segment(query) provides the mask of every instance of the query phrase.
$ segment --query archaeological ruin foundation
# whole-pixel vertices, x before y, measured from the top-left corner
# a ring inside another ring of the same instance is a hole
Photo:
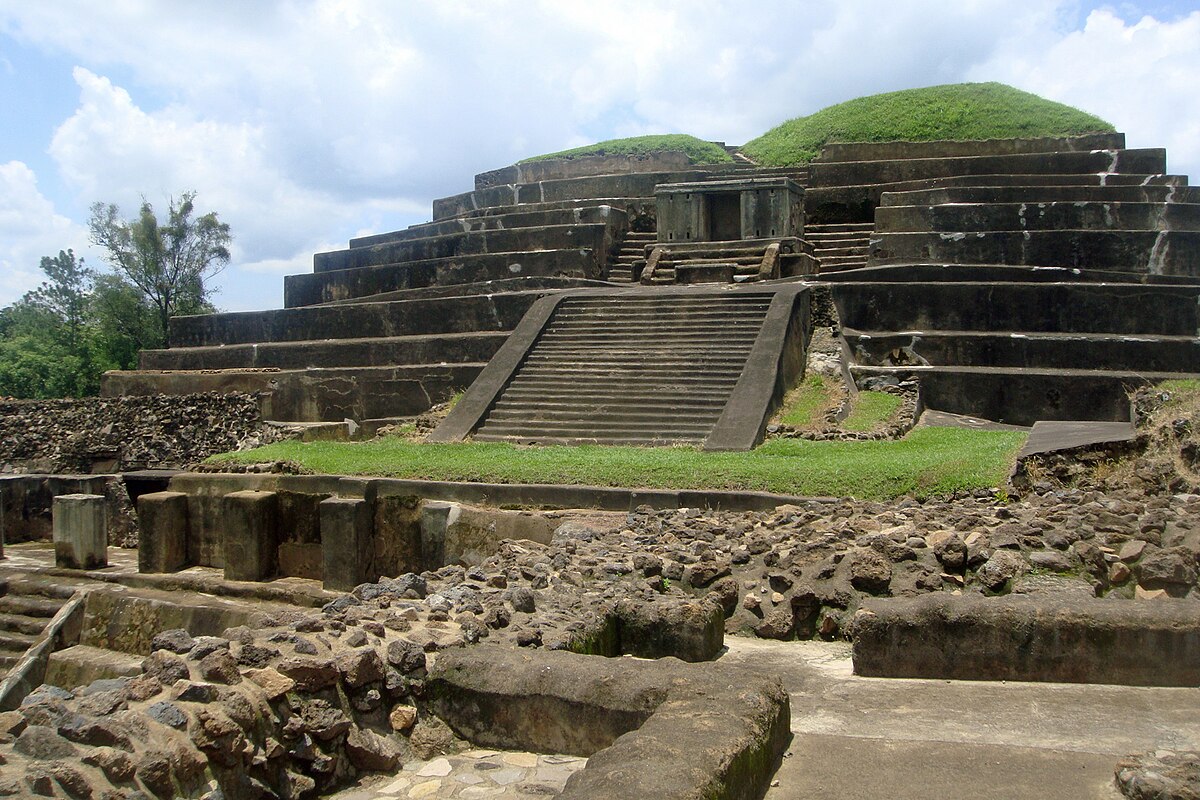
[[[471,190],[434,201],[430,223],[351,240],[345,249],[315,254],[312,273],[286,277],[284,309],[172,318],[170,349],[142,352],[139,370],[105,374],[100,401],[4,402],[0,519],[5,559],[0,562],[0,796],[128,798],[493,797],[628,798],[975,797],[1194,797],[1200,741],[1200,486],[1196,417],[1170,417],[1160,383],[1200,375],[1200,197],[1158,149],[1128,149],[1121,133],[1058,138],[831,144],[806,167],[760,167],[736,150],[729,164],[694,165],[680,152],[535,160],[477,175]],[[712,453],[748,451],[790,431],[775,415],[818,358],[851,397],[869,387],[897,394],[902,410],[876,438],[896,437],[932,418],[1031,432],[1009,485],[954,496],[886,501],[742,491],[458,481],[309,473],[293,464],[203,465],[209,455],[284,439],[361,441],[417,418],[427,443],[684,446]],[[1130,456],[1134,477],[1107,481],[1104,463]],[[460,393],[449,412],[422,417]]]

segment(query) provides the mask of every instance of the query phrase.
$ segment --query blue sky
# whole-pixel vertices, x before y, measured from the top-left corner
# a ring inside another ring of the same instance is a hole
[[[1127,3],[895,0],[692,0],[688,2],[523,0],[392,2],[385,0],[327,0],[91,3],[80,0],[0,0],[0,305],[10,303],[39,281],[38,258],[71,246],[99,267],[103,259],[86,243],[87,208],[93,201],[116,202],[131,215],[142,197],[163,208],[169,195],[196,189],[201,209],[217,211],[235,234],[234,263],[216,279],[217,305],[230,310],[276,307],[281,303],[283,274],[309,271],[313,252],[342,247],[353,235],[390,230],[427,220],[431,199],[469,189],[473,174],[530,155],[617,136],[678,131],[738,144],[787,119],[863,94],[949,82],[998,80],[1099,114],[1127,133],[1131,146],[1167,146],[1170,170],[1200,178],[1200,1]]]

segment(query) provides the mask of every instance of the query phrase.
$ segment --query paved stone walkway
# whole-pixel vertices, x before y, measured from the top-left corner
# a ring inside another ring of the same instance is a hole
[[[371,779],[369,783],[348,789],[330,797],[339,800],[440,800],[444,798],[500,798],[507,800],[541,799],[559,795],[570,775],[586,766],[586,759],[569,756],[483,750],[473,750],[462,754],[406,764],[401,772],[393,776]]]

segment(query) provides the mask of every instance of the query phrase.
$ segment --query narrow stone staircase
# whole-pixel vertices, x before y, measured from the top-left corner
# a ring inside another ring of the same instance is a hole
[[[475,433],[475,440],[527,443],[700,444],[710,435],[739,379],[763,323],[771,294],[721,292],[568,298],[564,300]]]
[[[842,223],[838,224],[806,224],[803,239],[814,246],[813,256],[820,262],[820,272],[825,273],[865,267],[869,256],[870,237],[874,229],[874,223]]]
[[[620,245],[610,256],[608,267],[608,281],[618,283],[633,283],[638,271],[637,267],[646,261],[646,247],[655,243],[657,234],[653,231],[647,232],[630,231],[625,236]]]
[[[0,589],[3,593],[0,597],[0,678],[5,675],[37,640],[46,626],[71,595],[76,587],[13,577],[0,582]]]

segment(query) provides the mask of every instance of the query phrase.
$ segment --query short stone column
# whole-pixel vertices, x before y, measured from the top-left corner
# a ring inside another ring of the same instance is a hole
[[[76,569],[95,569],[107,566],[107,535],[106,498],[102,495],[80,494],[54,496],[52,508],[52,522],[56,564],[59,568]]]
[[[277,570],[278,545],[277,524],[277,496],[275,492],[253,491],[236,491],[223,496],[222,549],[225,580],[262,581],[273,577]]]
[[[137,510],[139,531],[138,560],[139,573],[166,573],[175,572],[187,566],[188,496],[182,492],[164,491],[144,494],[137,499]]]
[[[329,498],[320,503],[320,527],[323,563],[323,585],[326,590],[348,591],[360,584],[377,580],[378,574],[374,569],[373,512],[372,505],[364,499],[342,498]]]

